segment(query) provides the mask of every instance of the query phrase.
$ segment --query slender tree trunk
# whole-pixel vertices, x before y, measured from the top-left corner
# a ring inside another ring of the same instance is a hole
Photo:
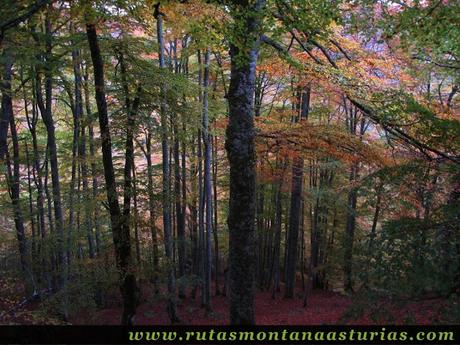
[[[44,164],[45,166],[45,177],[44,181],[45,193],[47,201],[47,215],[49,226],[50,232],[54,237],[55,235],[55,230],[53,214],[52,199],[52,197],[49,188],[49,153],[47,148],[46,150],[46,155]]]
[[[32,110],[32,118],[29,117],[29,113],[30,112],[26,111],[26,117],[29,129],[32,139],[33,163],[34,181],[37,191],[37,197],[38,221],[39,231],[42,241],[43,241],[46,236],[45,214],[44,205],[44,195],[43,178],[42,169],[40,165],[40,154],[39,154],[37,137],[36,128],[38,119],[37,108],[35,100],[36,93],[35,92],[35,82],[36,81],[32,80],[33,93]],[[26,104],[27,102],[26,98],[26,94],[24,91],[24,98]]]
[[[168,263],[168,303],[167,308],[171,323],[175,323],[179,321],[176,309],[176,282],[173,261],[173,238],[171,222],[170,172],[169,148],[168,131],[168,124],[166,110],[165,89],[165,85],[162,85],[160,105],[162,154],[163,186],[162,196],[163,212],[163,220],[165,248],[165,252]],[[165,64],[164,49],[165,51],[163,32],[163,15],[160,10],[160,2],[156,6],[157,17],[157,36],[159,47],[159,65],[161,69],[166,68]]]
[[[21,267],[24,277],[24,283],[26,287],[26,292],[29,296],[31,293],[36,294],[35,282],[31,268],[30,254],[25,233],[24,221],[20,201],[20,174],[19,151],[19,144],[16,126],[14,119],[12,99],[12,90],[11,86],[12,80],[12,69],[13,63],[11,55],[6,58],[3,74],[3,80],[1,84],[2,98],[1,107],[2,117],[9,119],[11,134],[13,145],[13,169],[11,169],[11,164],[8,151],[6,151],[7,169],[10,193],[14,214],[14,220],[18,242]]]
[[[174,141],[173,146],[174,168],[174,209],[176,222],[177,238],[178,274],[179,279],[178,294],[181,299],[185,298],[185,283],[183,280],[185,276],[186,258],[185,222],[185,212],[183,212],[183,205],[182,194],[183,190],[181,186],[184,184],[181,174],[180,150],[179,127],[180,117],[176,115],[172,118],[173,126],[173,131]],[[172,57],[173,61],[174,73],[179,75],[180,71],[180,65],[177,54],[177,39],[169,43],[173,53]]]
[[[87,37],[93,63],[95,89],[101,137],[104,171],[107,197],[109,208],[117,267],[120,274],[120,288],[123,299],[123,312],[121,322],[125,325],[131,325],[136,312],[137,299],[136,295],[137,291],[136,281],[132,264],[129,227],[128,220],[121,212],[117,194],[115,176],[111,148],[111,138],[110,134],[105,90],[104,67],[97,36],[95,25],[89,23],[86,25]]]
[[[94,201],[97,200],[98,192],[98,180],[96,162],[95,156],[96,152],[94,142],[94,134],[92,113],[90,103],[89,87],[88,76],[88,69],[86,65],[85,71],[83,87],[84,91],[86,114],[88,124],[89,144],[89,150],[91,162],[92,193],[92,197]],[[102,244],[99,214],[99,206],[97,202],[93,206],[94,211],[93,214],[95,233],[95,254],[100,255],[102,247]]]
[[[192,150],[191,155],[190,170],[191,200],[189,205],[191,222],[190,227],[190,231],[192,251],[192,271],[196,279],[200,274],[200,254],[199,252],[200,246],[198,234],[198,213],[197,204],[199,201],[199,193],[197,183],[198,162],[195,153],[195,139],[193,139],[193,145],[191,146]],[[191,294],[191,296],[194,300],[196,297],[196,293],[198,284],[194,284]],[[200,140],[199,136],[197,140]]]
[[[264,219],[263,215],[264,207],[264,184],[259,183],[257,187],[256,196],[256,229],[257,245],[257,249],[256,253],[257,257],[256,273],[258,288],[262,288],[263,272],[263,245]]]
[[[214,203],[213,207],[214,213],[214,228],[213,228],[215,255],[215,292],[216,296],[220,295],[219,278],[219,273],[220,269],[219,264],[219,252],[218,229],[218,216],[217,201],[218,203],[217,194],[217,185],[218,173],[217,150],[217,136],[214,136],[213,153],[213,189]]]
[[[206,300],[205,283],[206,279],[205,274],[205,222],[204,214],[205,208],[205,195],[203,185],[203,165],[202,130],[199,128],[197,137],[198,143],[198,151],[197,155],[198,159],[198,255],[199,275],[202,280],[201,289],[201,303],[203,308],[206,304]],[[202,75],[202,62],[200,49],[197,54],[199,69],[199,85],[202,85],[203,76]],[[199,101],[203,103],[203,95],[200,91]]]
[[[359,162],[355,162],[351,167],[349,181],[352,185],[348,195],[348,200],[347,215],[344,244],[344,287],[345,291],[353,291],[353,274],[352,270],[353,262],[353,255],[354,237],[356,222],[356,211],[358,192],[357,187],[353,186],[358,177],[359,167]],[[344,105],[347,112],[347,126],[350,134],[355,135],[357,134],[358,117],[358,109],[352,107],[352,105],[348,108],[345,101]],[[362,119],[359,135],[361,139],[365,131],[364,123]]]
[[[372,225],[371,230],[369,237],[368,252],[369,257],[371,257],[373,253],[374,247],[374,243],[376,236],[376,231],[379,217],[381,208],[381,200],[383,189],[383,185],[380,181],[376,188],[376,192],[377,194],[375,207]],[[368,260],[365,274],[364,283],[367,287],[368,282],[368,278],[370,266],[370,260],[369,262]]]
[[[8,130],[10,122],[10,116],[11,112],[3,110],[4,108],[7,109],[7,105],[3,103],[9,101],[2,96],[2,110],[0,113],[0,161],[3,160],[8,149],[7,140]],[[7,72],[12,68],[12,52],[10,48],[4,46],[1,58],[2,67],[4,76],[10,75],[10,80],[4,80],[2,84],[2,95],[6,92],[11,92],[11,72]],[[8,87],[10,90],[8,91]]]
[[[286,277],[285,298],[294,298],[294,293],[296,280],[297,254],[299,229],[301,216],[302,190],[304,161],[302,157],[295,157],[293,163],[292,174],[291,198],[288,237],[288,248],[286,263]],[[296,120],[299,116],[301,120],[308,118],[310,95],[310,90],[308,86],[306,92],[302,92],[298,91],[298,104],[297,106],[300,112],[296,117]]]
[[[80,130],[80,134],[77,136],[78,140],[78,155],[80,164],[84,203],[84,213],[87,242],[88,242],[88,254],[92,260],[95,256],[94,242],[93,235],[93,224],[90,200],[91,200],[91,194],[89,188],[88,175],[88,169],[86,155],[86,130],[85,121],[83,121],[83,89],[80,52],[76,49],[72,51],[72,58],[74,74],[74,80],[75,96],[74,107],[76,127]],[[72,185],[71,191],[72,193],[73,186]],[[70,219],[69,223],[72,223]]]
[[[80,126],[83,113],[83,109],[81,87],[81,75],[79,65],[79,53],[77,49],[72,49],[72,61],[74,73],[74,78],[75,96],[73,100],[71,90],[68,90],[69,98],[71,101],[73,116],[73,131],[72,154],[71,177],[70,186],[68,195],[69,199],[69,214],[67,240],[67,260],[70,274],[71,257],[72,253],[73,245],[74,215],[74,202],[76,194],[75,189],[77,169],[77,155],[79,155],[80,145]],[[72,32],[73,28],[71,28]]]
[[[383,185],[379,184],[376,191],[377,193],[376,203],[375,208],[372,225],[368,249],[369,254],[373,253],[374,247],[374,243],[376,235],[376,231],[379,217],[381,208],[381,204],[382,190]]]
[[[146,152],[147,168],[148,180],[147,184],[149,199],[149,222],[152,239],[153,270],[153,274],[152,279],[154,284],[155,294],[159,293],[158,279],[159,267],[159,258],[158,245],[157,230],[155,222],[155,198],[153,186],[153,168],[151,154],[152,156],[151,130],[149,127],[146,140]]]
[[[133,157],[132,164],[132,187],[133,195],[134,217],[134,234],[135,240],[136,260],[138,265],[141,265],[141,253],[140,246],[139,227],[138,223],[139,219],[138,209],[137,186],[137,180],[136,167],[134,159],[134,155]]]
[[[344,287],[346,291],[353,291],[352,270],[352,265],[353,247],[356,218],[357,191],[355,187],[352,187],[352,189],[349,193],[348,198],[348,208],[346,226],[345,237],[344,246],[345,244],[344,261],[344,268],[345,278]],[[354,164],[350,173],[350,182],[355,181],[358,167]]]
[[[186,165],[187,167],[186,154],[186,143],[185,139],[186,129],[185,119],[183,119],[183,123],[182,132],[184,136],[182,140],[181,159],[181,200],[182,226],[184,233],[183,237],[184,253],[185,267],[184,268],[185,274],[190,274],[190,262],[188,250],[187,250],[185,233],[186,229],[186,217],[187,195],[187,170]]]
[[[55,127],[52,111],[52,89],[53,85],[52,72],[52,40],[51,42],[52,33],[51,22],[48,13],[45,21],[46,39],[45,45],[46,45],[44,74],[45,76],[45,100],[43,100],[41,80],[40,73],[37,74],[37,100],[41,115],[47,131],[47,146],[49,154],[49,161],[51,169],[52,193],[52,197],[54,209],[54,217],[57,242],[57,259],[59,275],[59,288],[65,288],[67,277],[67,262],[64,245],[64,224],[62,208],[61,187],[60,182],[57,146],[56,142]],[[64,297],[63,314],[64,319],[68,319],[67,310],[67,303],[65,295]]]
[[[177,123],[174,123],[173,127],[174,135],[173,155],[174,157],[174,202],[176,217],[178,260],[178,274],[179,278],[184,278],[185,272],[186,255],[185,244],[185,230],[184,215],[182,212],[182,200],[181,193],[182,195],[181,182],[181,168],[179,146],[179,136]],[[185,298],[185,289],[184,282],[181,282],[178,287],[179,289],[179,298]],[[178,116],[173,120],[178,122]]]
[[[212,263],[212,216],[212,178],[211,174],[212,154],[212,149],[211,136],[209,133],[208,99],[209,75],[210,52],[208,47],[205,52],[204,63],[203,94],[203,128],[204,158],[204,190],[206,205],[206,238],[205,273],[205,307],[207,311],[211,310],[210,292]]]
[[[38,236],[37,229],[35,222],[33,199],[32,179],[31,175],[30,160],[30,156],[27,141],[25,141],[25,147],[27,170],[27,176],[28,196],[29,216],[31,228],[32,239],[31,252],[31,256],[32,260],[30,261],[31,271],[33,275],[40,279],[41,273],[37,268],[34,260],[40,257],[40,253],[39,246],[37,246],[37,242],[39,242]],[[27,109],[27,102],[25,105],[25,109]]]
[[[140,87],[136,89],[137,95],[132,102],[130,98],[126,76],[126,67],[122,51],[118,56],[120,64],[122,82],[125,95],[125,105],[127,117],[126,124],[125,156],[124,175],[123,212],[122,213],[122,230],[121,234],[122,240],[120,247],[123,256],[126,256],[126,261],[128,269],[132,269],[133,260],[132,257],[130,235],[131,211],[131,200],[133,193],[132,174],[134,166],[134,144],[133,140],[135,123],[135,117],[138,110],[140,99],[139,100]],[[124,283],[124,293],[126,297],[125,303],[124,314],[127,320],[130,320],[135,314],[140,291],[136,283],[136,279],[134,273],[125,273],[127,278]],[[131,310],[130,314],[126,313],[126,310]],[[133,322],[127,321],[127,325]],[[102,86],[104,81],[102,77]]]
[[[282,175],[277,183],[275,194],[275,215],[274,228],[275,234],[274,239],[273,258],[272,271],[273,281],[272,298],[275,299],[276,292],[280,292],[280,257],[281,245],[282,211],[282,192],[283,178]]]

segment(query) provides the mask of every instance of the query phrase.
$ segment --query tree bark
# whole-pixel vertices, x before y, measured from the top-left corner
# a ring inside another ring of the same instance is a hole
[[[291,198],[288,237],[288,248],[286,263],[286,275],[285,298],[294,298],[294,293],[296,280],[297,254],[299,231],[301,212],[303,176],[304,161],[302,157],[295,157],[293,162],[292,173]],[[298,89],[298,101],[297,108],[299,112],[295,118],[296,123],[298,118],[302,120],[308,117],[310,97],[310,90],[308,86],[305,92],[301,92]]]
[[[255,170],[254,129],[254,100],[255,74],[259,47],[260,21],[265,1],[259,0],[252,2],[233,1],[232,13],[240,34],[238,45],[232,42],[230,46],[231,66],[231,80],[228,94],[229,114],[229,122],[226,132],[226,147],[230,168],[230,193],[228,222],[229,234],[229,272],[230,294],[230,322],[234,325],[255,323],[254,306],[255,272],[256,264],[255,249],[255,201],[256,191],[255,180],[256,174]]]
[[[153,186],[153,168],[151,154],[152,156],[152,139],[151,130],[149,127],[146,139],[146,152],[145,152],[147,163],[147,172],[148,178],[147,185],[149,200],[149,223],[152,240],[153,269],[153,273],[152,278],[154,285],[156,295],[159,291],[158,281],[159,265],[158,238],[157,233],[157,229],[155,223],[155,198]]]
[[[162,196],[164,237],[165,245],[165,252],[168,263],[168,299],[167,308],[171,323],[175,323],[179,321],[176,309],[176,281],[173,263],[173,238],[171,218],[170,171],[168,125],[166,110],[165,89],[165,85],[161,85],[161,92],[160,108],[161,132],[162,159],[163,185]],[[165,51],[163,32],[163,15],[160,10],[160,3],[156,4],[157,34],[157,38],[159,46],[159,67],[162,69],[166,68],[165,63],[164,49]]]
[[[55,125],[52,112],[52,89],[53,85],[52,72],[52,43],[51,39],[52,35],[51,21],[47,13],[45,23],[46,43],[45,41],[46,50],[44,56],[45,68],[44,66],[45,84],[45,100],[43,100],[40,72],[36,74],[37,82],[37,102],[40,110],[41,116],[46,128],[47,134],[47,147],[49,155],[49,161],[51,169],[52,195],[54,210],[54,215],[55,227],[57,238],[57,260],[59,275],[59,287],[64,288],[67,278],[67,262],[64,245],[64,224],[62,208],[61,188],[60,181],[55,130]],[[64,320],[68,318],[66,302],[64,300],[63,313]]]
[[[205,287],[204,291],[205,299],[205,307],[207,311],[211,311],[210,289],[211,281],[212,259],[212,200],[212,175],[211,177],[212,149],[211,136],[209,132],[208,95],[210,54],[209,48],[207,48],[205,53],[204,60],[203,94],[203,116],[202,121],[203,131],[202,131],[204,147],[204,189],[206,208],[205,219],[206,217],[206,236],[205,271]]]
[[[95,155],[96,153],[94,142],[94,134],[92,113],[90,104],[90,100],[88,78],[88,69],[86,65],[84,76],[83,74],[84,83],[83,85],[84,91],[86,115],[88,121],[89,149],[91,164],[92,192],[92,196],[93,200],[97,200],[98,190],[98,179]],[[93,214],[95,233],[95,251],[96,255],[100,255],[102,247],[101,231],[99,215],[99,206],[97,202],[93,206],[94,210]]]
[[[16,126],[14,119],[12,99],[12,90],[11,86],[12,80],[12,71],[13,61],[11,55],[7,55],[4,67],[3,76],[1,85],[2,97],[1,107],[2,117],[9,119],[11,134],[13,145],[13,169],[11,169],[11,164],[8,151],[6,151],[6,159],[10,193],[14,214],[14,220],[18,242],[21,267],[24,277],[24,282],[27,294],[36,293],[35,283],[31,269],[30,254],[25,233],[24,220],[20,202],[20,174],[19,151],[19,144]]]
[[[91,53],[93,65],[95,92],[100,128],[104,170],[107,197],[110,215],[117,267],[120,275],[120,288],[123,300],[123,312],[121,321],[123,325],[132,325],[136,311],[137,299],[136,297],[137,291],[136,281],[132,264],[129,227],[128,220],[121,212],[117,194],[115,176],[111,148],[111,140],[105,91],[104,66],[99,46],[95,25],[88,22],[86,26],[87,37]]]
[[[7,143],[7,138],[8,130],[10,122],[10,112],[2,110],[0,113],[0,161],[4,159],[6,152],[8,148]],[[2,53],[2,65],[5,74],[12,74],[7,70],[11,70],[12,62],[11,50],[5,46]],[[11,88],[11,79],[9,80],[4,80],[2,87],[2,94],[9,91],[4,88]],[[2,97],[2,109],[7,109],[8,106],[3,103],[7,101],[6,97]]]

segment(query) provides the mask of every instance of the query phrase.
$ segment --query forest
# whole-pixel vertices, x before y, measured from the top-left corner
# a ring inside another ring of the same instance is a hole
[[[460,317],[460,1],[447,0],[1,0],[0,11],[0,324],[43,324],[47,325],[112,324],[134,325],[207,324],[459,324]]]

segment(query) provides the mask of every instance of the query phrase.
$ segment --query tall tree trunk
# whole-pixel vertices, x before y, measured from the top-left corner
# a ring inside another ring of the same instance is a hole
[[[294,293],[296,280],[297,254],[299,229],[301,216],[301,212],[303,176],[304,161],[302,157],[295,157],[293,163],[292,169],[291,196],[287,250],[288,248],[286,263],[286,275],[285,298],[294,298]],[[298,105],[297,105],[299,112],[295,118],[297,123],[297,117],[301,120],[308,118],[310,95],[310,90],[308,86],[306,91],[301,93],[299,89],[298,94]]]
[[[197,166],[198,172],[198,247],[197,251],[198,255],[198,273],[202,281],[201,288],[201,303],[203,308],[206,304],[205,281],[206,280],[205,273],[205,220],[204,216],[205,206],[205,195],[203,185],[203,159],[202,130],[199,128],[197,137],[198,145],[198,150],[197,154],[198,162]],[[199,85],[202,85],[203,76],[202,69],[202,64],[201,51],[198,49],[197,55],[199,70],[198,69],[199,75],[198,77]],[[203,94],[200,90],[199,97],[199,101],[203,103]]]
[[[86,235],[88,243],[88,252],[91,259],[95,257],[94,241],[93,236],[93,223],[90,200],[91,200],[91,194],[89,188],[88,175],[88,169],[86,155],[86,129],[83,110],[83,86],[81,66],[81,58],[80,51],[75,48],[72,52],[72,58],[74,74],[75,102],[74,100],[75,115],[75,119],[78,123],[77,127],[80,129],[80,134],[78,137],[79,140],[78,145],[78,154],[81,170],[81,174],[84,202],[85,221]]]
[[[190,274],[190,264],[188,251],[186,245],[185,230],[186,232],[186,218],[187,196],[187,174],[186,147],[186,143],[185,138],[182,139],[181,152],[181,204],[182,222],[182,226],[184,230],[184,251],[185,261],[184,266],[185,274]],[[185,137],[186,132],[186,128],[185,119],[183,119],[183,124],[182,131]]]
[[[131,325],[136,312],[137,300],[136,296],[137,292],[136,281],[132,264],[129,227],[128,220],[121,212],[117,194],[115,176],[111,148],[111,140],[105,91],[104,66],[99,46],[95,25],[88,22],[86,26],[88,43],[90,48],[93,65],[95,92],[99,121],[105,180],[107,197],[110,215],[117,267],[120,274],[120,288],[123,300],[123,312],[121,322],[125,325]]]
[[[272,297],[274,300],[276,293],[280,291],[280,265],[281,243],[282,217],[282,198],[283,176],[281,175],[276,183],[274,203],[275,203],[274,234],[273,258],[272,271],[273,282]],[[284,172],[284,168],[286,163],[282,162],[283,166],[282,172]]]
[[[369,258],[373,255],[374,246],[374,242],[376,237],[376,231],[379,218],[381,210],[381,199],[383,191],[383,182],[377,182],[376,191],[376,201],[371,230],[369,236],[369,240],[367,252],[368,252]],[[368,260],[364,279],[364,283],[367,287],[368,282],[368,278],[370,266],[370,260]]]
[[[217,136],[214,136],[213,151],[213,191],[214,203],[213,207],[214,213],[214,226],[213,231],[215,254],[215,292],[216,296],[220,295],[219,278],[219,269],[220,271],[219,263],[219,252],[218,229],[218,216],[217,201],[218,203],[217,194],[218,167],[217,156]]]
[[[11,112],[3,110],[7,105],[3,103],[7,101],[6,97],[2,97],[2,111],[0,113],[0,161],[3,160],[8,149],[7,140],[8,130],[10,122],[10,116]],[[4,46],[1,58],[1,66],[4,71],[5,77],[8,73],[11,75],[11,72],[7,72],[12,68],[12,53],[10,48]],[[12,92],[7,90],[8,86],[11,90],[11,77],[9,81],[5,79],[2,84],[2,95],[6,92]]]
[[[45,78],[45,100],[43,100],[41,80],[40,73],[37,74],[37,101],[43,121],[45,125],[47,133],[47,146],[49,154],[49,160],[51,171],[52,190],[54,211],[54,217],[57,242],[57,259],[59,275],[59,287],[64,288],[67,278],[67,263],[64,245],[64,223],[63,219],[61,191],[55,130],[55,125],[52,112],[52,86],[53,88],[52,67],[53,63],[52,58],[52,31],[50,18],[48,13],[45,21],[46,39],[45,45],[46,49],[44,56],[45,60],[44,72]],[[63,314],[64,319],[68,319],[66,301],[66,297],[64,297]]]
[[[25,151],[26,155],[27,175],[28,196],[29,216],[30,221],[32,238],[31,253],[31,257],[35,259],[39,257],[40,253],[37,247],[37,242],[39,242],[38,237],[37,229],[35,221],[33,199],[32,179],[31,174],[30,159],[30,155],[28,145],[26,140],[25,143]],[[31,271],[33,275],[40,279],[40,271],[37,271],[37,268],[33,260],[31,260]],[[26,102],[25,107],[25,111],[28,106]]]
[[[24,284],[26,288],[26,294],[36,293],[35,281],[32,274],[29,250],[25,233],[24,221],[20,201],[20,176],[19,153],[19,143],[14,119],[12,99],[12,90],[11,86],[12,80],[12,70],[13,62],[12,57],[7,55],[4,67],[3,76],[1,85],[2,97],[1,107],[2,117],[9,119],[11,134],[13,145],[13,169],[11,169],[11,164],[8,151],[6,151],[7,165],[7,169],[10,193],[14,214],[14,220],[18,242],[21,267],[24,277]]]
[[[137,95],[132,102],[130,98],[126,76],[126,68],[123,53],[119,53],[119,58],[121,73],[123,87],[125,95],[125,104],[127,117],[126,124],[125,156],[124,175],[124,185],[123,202],[122,221],[123,225],[122,230],[122,250],[127,257],[128,267],[133,264],[130,236],[131,210],[131,199],[133,194],[132,185],[132,175],[134,164],[134,144],[133,140],[135,123],[135,117],[138,110],[140,99],[139,100],[140,87],[136,89]],[[135,277],[133,273],[127,273],[130,277],[127,283],[125,280],[124,292],[127,298],[125,310],[131,310],[131,314],[126,314],[126,319],[129,319],[135,315],[139,294],[139,289],[136,283]],[[127,321],[128,325],[133,321]]]
[[[46,236],[45,216],[44,205],[45,196],[44,198],[43,176],[42,169],[40,162],[40,153],[39,155],[37,136],[36,129],[38,118],[36,101],[35,100],[36,93],[35,92],[35,80],[32,80],[33,93],[32,110],[32,117],[29,117],[29,113],[30,112],[26,111],[26,117],[29,129],[32,139],[33,161],[34,180],[37,190],[37,202],[38,216],[39,220],[38,223],[40,235],[43,241]],[[24,97],[25,103],[27,103],[25,90],[24,93]]]
[[[161,92],[160,108],[161,128],[162,163],[163,179],[162,180],[163,186],[162,195],[163,217],[163,226],[165,246],[165,252],[168,263],[168,299],[167,308],[171,323],[175,323],[179,321],[176,309],[176,282],[173,261],[173,239],[171,219],[170,170],[169,149],[168,128],[167,113],[166,115],[165,85],[161,85]],[[160,10],[160,3],[156,3],[157,34],[157,38],[159,46],[159,67],[162,69],[166,68],[164,52],[165,49],[163,33],[163,15]]]
[[[198,168],[198,164],[197,159],[195,153],[195,137],[192,142],[191,149],[190,176],[191,195],[191,199],[189,204],[190,216],[190,234],[191,240],[192,262],[192,272],[196,279],[200,274],[200,255],[199,251],[200,247],[198,232],[198,214],[197,203],[199,202],[197,176]],[[196,297],[196,293],[198,284],[194,284],[191,294],[191,296],[194,300]],[[197,140],[200,140],[199,136]]]
[[[157,230],[155,222],[155,198],[153,186],[153,168],[151,154],[152,156],[152,139],[151,130],[149,127],[146,139],[146,152],[145,152],[147,163],[147,170],[148,178],[147,185],[149,200],[149,223],[152,240],[153,269],[153,273],[152,278],[154,286],[155,292],[157,295],[159,291],[158,281],[159,267],[159,260],[158,243]]]
[[[179,128],[180,117],[176,114],[172,120],[173,124],[173,129],[174,141],[173,145],[174,167],[174,206],[177,234],[178,278],[182,278],[178,287],[178,292],[179,298],[185,298],[185,282],[182,280],[185,278],[186,256],[185,224],[185,213],[183,209],[183,201],[182,197],[184,181],[182,181],[181,170]],[[177,38],[174,41],[170,42],[171,48],[173,52],[174,72],[176,74],[180,73],[180,65],[177,54]]]
[[[212,149],[211,136],[209,132],[208,99],[210,52],[208,47],[205,52],[204,61],[203,96],[203,115],[202,122],[203,128],[204,158],[204,190],[206,205],[206,238],[205,273],[205,287],[204,291],[205,297],[205,307],[207,311],[211,311],[210,291],[212,263],[212,215],[212,178],[211,174],[212,154]]]
[[[299,157],[295,157],[293,165],[292,174],[291,201],[289,222],[287,255],[286,264],[287,265],[286,272],[285,298],[293,298],[294,296],[296,271],[297,257],[298,237],[300,221],[301,202],[302,192],[303,168],[303,158]]]
[[[254,324],[254,297],[256,260],[255,253],[255,198],[256,194],[255,183],[256,174],[255,170],[254,129],[254,100],[255,74],[259,47],[260,21],[265,1],[258,0],[253,2],[246,2],[232,1],[232,8],[233,16],[239,32],[238,45],[232,42],[230,46],[231,66],[231,80],[228,94],[229,114],[229,122],[226,133],[226,146],[230,167],[230,193],[228,222],[229,232],[229,270],[230,292],[230,324]]]
[[[92,193],[92,199],[97,201],[98,191],[98,180],[96,162],[95,156],[96,152],[94,142],[94,134],[92,113],[91,108],[90,101],[88,75],[88,66],[86,66],[83,77],[84,81],[83,85],[84,91],[85,104],[86,116],[88,125],[89,143],[89,149],[91,164]],[[99,206],[97,202],[93,206],[94,211],[93,214],[95,233],[95,254],[100,255],[102,247],[101,231],[99,215]]]
[[[70,272],[71,259],[73,243],[74,217],[74,202],[76,194],[75,192],[76,176],[78,167],[77,164],[77,155],[79,154],[80,146],[80,126],[83,113],[81,87],[81,75],[79,72],[79,53],[77,49],[72,49],[72,61],[74,73],[74,79],[75,95],[74,100],[70,89],[68,91],[70,101],[73,114],[73,132],[72,153],[71,176],[69,196],[69,214],[67,240],[67,260]],[[71,31],[73,31],[73,27],[71,25]]]
[[[132,185],[134,213],[134,220],[133,218],[134,228],[135,247],[136,255],[136,260],[138,265],[141,265],[141,253],[140,246],[139,227],[138,223],[139,219],[138,209],[137,184],[137,178],[135,161],[133,155],[132,160]]]
[[[352,189],[349,193],[348,198],[348,208],[346,224],[345,236],[344,247],[345,245],[344,258],[344,268],[345,278],[344,287],[346,291],[353,291],[352,270],[352,260],[354,236],[356,220],[357,189],[353,186]],[[356,179],[357,171],[357,166],[353,165],[350,174],[350,181],[352,182]]]
[[[177,123],[174,123],[173,127],[174,137],[173,153],[174,159],[174,201],[176,220],[177,237],[178,259],[178,278],[184,278],[185,272],[186,255],[185,244],[185,230],[184,215],[182,212],[182,200],[181,193],[182,195],[181,182],[181,168],[179,146],[179,136]],[[185,286],[182,280],[178,287],[179,298],[185,298]],[[176,116],[174,120],[176,122],[180,119]]]
[[[353,185],[358,178],[359,168],[359,162],[352,163],[349,179],[351,186],[348,196],[346,228],[345,228],[344,251],[344,287],[345,291],[353,291],[353,274],[352,270],[353,262],[353,251],[356,222],[356,211],[358,192],[357,187]],[[358,109],[352,106],[348,107],[347,106],[346,100],[344,100],[344,106],[347,114],[346,123],[350,134],[354,135],[358,134],[361,139],[365,131],[365,125],[364,118],[362,119],[359,133],[357,133],[358,123]]]
[[[262,288],[263,272],[263,253],[264,245],[263,247],[264,217],[263,213],[264,209],[264,189],[265,185],[263,183],[259,183],[256,188],[256,233],[257,249],[256,254],[257,258],[256,273],[258,288]]]

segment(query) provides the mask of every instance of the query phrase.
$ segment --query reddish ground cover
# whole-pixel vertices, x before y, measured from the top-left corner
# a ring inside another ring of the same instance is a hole
[[[264,325],[276,324],[299,325],[344,324],[343,313],[349,313],[349,308],[355,303],[353,298],[335,293],[320,291],[314,291],[309,295],[307,307],[303,308],[303,298],[298,298],[287,300],[283,298],[281,293],[273,300],[270,292],[257,292],[255,303],[257,324]],[[394,321],[390,322],[386,319],[376,323],[392,323],[401,324],[405,323],[428,324],[434,323],[438,317],[442,307],[447,301],[439,299],[434,299],[425,301],[411,302],[399,307],[389,306],[388,300],[373,304],[374,310],[380,310],[379,304],[384,308],[384,313],[391,313]],[[212,300],[212,313],[207,313],[200,306],[200,298],[199,293],[195,299],[188,297],[178,301],[178,312],[183,324],[196,325],[204,325],[208,324],[221,325],[228,324],[228,299],[223,296],[215,296]],[[169,324],[164,297],[156,297],[144,287],[141,304],[138,308],[135,323],[141,325],[165,325]],[[121,312],[121,306],[118,294],[114,291],[104,309],[81,311],[78,315],[74,315],[70,320],[72,324],[119,324]],[[34,323],[49,323],[50,319],[42,319],[31,316],[41,307],[39,302],[33,301],[5,316],[0,320],[0,324],[11,323],[29,324]],[[371,318],[365,307],[365,314],[356,319],[345,321],[351,324],[375,324],[376,320]],[[0,310],[7,310],[13,307],[15,298],[11,298],[6,301],[3,294],[0,298]]]
[[[342,317],[352,304],[352,298],[334,293],[321,291],[315,291],[310,295],[307,307],[303,308],[303,300],[299,298],[287,300],[278,295],[275,300],[271,298],[271,293],[265,292],[259,292],[256,296],[255,304],[257,324],[264,325],[276,324],[297,325],[315,325],[344,323]],[[228,299],[222,296],[215,296],[212,301],[212,313],[206,313],[204,309],[200,308],[200,300],[198,295],[194,301],[190,298],[179,301],[178,312],[183,324],[204,325],[210,324],[221,325],[228,324]],[[410,317],[411,323],[424,324],[431,324],[443,304],[442,300],[429,300],[409,303],[400,309],[392,309],[391,313],[396,323],[403,323]],[[166,304],[162,301],[146,301],[139,306],[135,322],[140,325],[168,325],[169,321],[166,310]],[[118,324],[121,312],[121,307],[114,307],[93,313],[83,313],[72,321],[77,324],[85,323],[96,324]],[[347,321],[347,323],[360,324],[372,324],[376,323],[368,316],[364,315],[357,319]],[[383,319],[381,323],[386,323]]]

